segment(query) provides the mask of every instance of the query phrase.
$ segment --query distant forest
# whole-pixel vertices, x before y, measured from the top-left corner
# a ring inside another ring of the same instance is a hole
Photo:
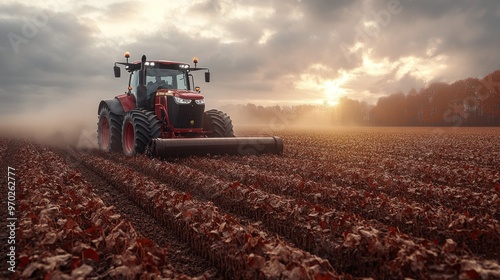
[[[241,105],[225,105],[220,109],[229,114],[236,124],[268,124],[276,126],[291,125],[362,125],[385,126],[500,126],[500,69],[480,79],[470,78],[459,80],[451,84],[435,82],[419,90],[412,89],[407,93],[400,92],[378,99],[376,105],[369,105],[363,102],[345,97],[341,98],[338,105],[334,106],[308,105],[288,106],[257,106],[253,104]]]

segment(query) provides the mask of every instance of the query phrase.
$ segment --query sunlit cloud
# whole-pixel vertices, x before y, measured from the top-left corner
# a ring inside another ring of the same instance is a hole
[[[427,83],[447,68],[447,55],[439,55],[432,58],[425,58],[412,56],[404,57],[400,58],[397,64],[396,64],[398,68],[395,77],[396,79],[400,79],[406,75],[412,76],[426,83]]]
[[[241,2],[237,3],[231,0],[227,0],[223,1],[220,1],[221,14],[226,17],[227,20],[237,19],[240,20],[253,20],[256,18],[267,18],[273,15],[275,12],[274,8],[270,7],[255,6],[247,5],[243,5]]]
[[[300,75],[298,80],[295,84],[295,88],[301,90],[314,92],[314,99],[308,103],[326,103],[330,105],[336,105],[341,97],[345,95],[348,91],[343,85],[351,79],[353,75],[345,71],[338,71],[336,74],[334,70],[327,66],[322,64],[312,64]]]
[[[266,42],[276,33],[276,31],[267,29],[266,28],[263,32],[263,33],[258,42],[258,44],[262,45],[267,43]]]
[[[427,56],[422,57],[414,56],[403,56],[393,61],[388,57],[378,57],[374,55],[373,49],[365,48],[363,44],[356,45],[356,51],[361,52],[361,64],[355,68],[349,69],[345,69],[341,68],[336,70],[331,67],[321,64],[313,64],[306,68],[298,77],[295,87],[300,90],[309,90],[319,93],[314,96],[331,105],[337,104],[340,98],[345,96],[354,99],[363,100],[373,103],[380,94],[379,90],[382,79],[389,83],[398,81],[406,76],[410,76],[420,81],[424,84],[429,82],[448,67],[448,59],[446,55],[434,55],[436,51],[436,44],[439,44],[439,40],[432,40],[427,51]]]

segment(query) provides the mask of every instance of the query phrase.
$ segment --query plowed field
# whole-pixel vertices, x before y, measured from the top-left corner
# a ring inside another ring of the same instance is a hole
[[[35,141],[0,138],[2,205],[0,221],[1,235],[0,277],[62,279],[86,278],[143,279],[170,278],[249,279],[346,279],[368,277],[379,279],[500,279],[500,128],[338,128],[329,130],[293,129],[273,132],[284,139],[284,155],[191,157],[160,160],[139,156],[131,158],[115,153],[104,153],[96,149],[80,149],[41,144]],[[10,272],[9,255],[11,245],[15,245],[15,272]],[[15,244],[10,243],[8,226],[16,218]],[[259,136],[263,129],[240,131],[239,136]],[[7,186],[15,185],[15,198],[7,198]]]

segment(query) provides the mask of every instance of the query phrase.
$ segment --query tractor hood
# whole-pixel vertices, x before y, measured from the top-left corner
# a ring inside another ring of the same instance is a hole
[[[183,99],[196,100],[204,99],[203,95],[197,92],[185,90],[168,89],[159,89],[157,92],[157,96],[171,96],[178,97]]]

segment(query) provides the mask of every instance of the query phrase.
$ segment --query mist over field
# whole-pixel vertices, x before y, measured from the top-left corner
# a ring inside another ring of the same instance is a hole
[[[97,110],[98,102],[82,95],[78,98],[67,99],[40,107],[26,108],[23,112],[11,114],[2,117],[0,124],[0,136],[5,137],[28,139],[34,139],[47,144],[64,147],[66,146],[81,147],[97,147]]]

